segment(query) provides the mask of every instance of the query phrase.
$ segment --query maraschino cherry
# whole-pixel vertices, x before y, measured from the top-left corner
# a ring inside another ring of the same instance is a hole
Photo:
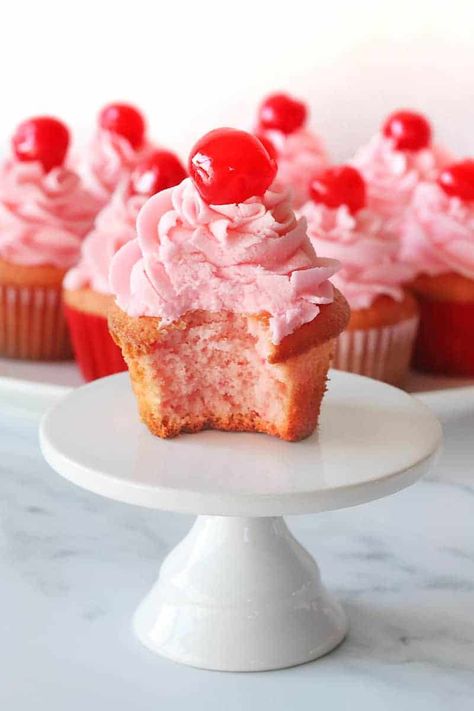
[[[180,183],[186,176],[186,172],[184,167],[178,157],[172,151],[157,149],[151,153],[142,161],[138,164],[131,174],[129,182],[130,191],[134,194],[147,196],[151,196],[160,191],[174,186]]]
[[[131,105],[123,103],[113,103],[104,107],[101,111],[98,118],[99,126],[103,129],[126,138],[133,148],[137,149],[141,147],[143,143],[145,134],[145,122],[143,116],[140,111]]]
[[[387,118],[382,127],[383,134],[387,137],[393,140],[396,150],[418,151],[429,146],[431,141],[431,127],[428,121],[422,114],[405,110],[401,110],[393,113]]]
[[[451,197],[457,197],[464,201],[474,201],[474,159],[467,159],[448,166],[442,170],[438,178],[438,183],[447,195]]]
[[[208,203],[217,205],[243,202],[251,197],[263,195],[273,181],[277,171],[277,165],[258,138],[244,131],[230,128],[219,128],[208,133],[197,142],[191,151],[189,159],[189,173],[201,197]]]
[[[258,116],[259,128],[265,130],[276,130],[286,134],[291,134],[303,126],[306,120],[307,114],[306,105],[286,94],[282,93],[278,93],[269,96],[263,102],[260,107]]]
[[[364,180],[358,170],[351,166],[346,165],[327,168],[322,174],[313,179],[310,185],[310,194],[313,201],[317,203],[321,203],[331,208],[335,209],[343,205],[347,206],[350,212],[354,214],[366,205],[366,189]]]
[[[19,124],[11,140],[12,149],[18,160],[24,162],[37,161],[41,163],[46,173],[53,168],[63,164],[69,144],[69,132],[64,123],[54,117],[42,116],[29,119]]]
[[[272,159],[277,160],[277,151],[274,145],[271,140],[267,137],[261,134],[256,134],[256,136],[263,145]]]

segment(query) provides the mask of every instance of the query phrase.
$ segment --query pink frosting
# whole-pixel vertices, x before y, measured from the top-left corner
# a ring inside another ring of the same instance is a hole
[[[309,185],[312,178],[328,166],[328,157],[322,141],[318,136],[306,129],[301,129],[287,135],[275,130],[270,130],[263,133],[272,143],[276,149],[278,168],[277,181],[292,189],[292,201],[295,209],[299,208],[309,197]]]
[[[55,168],[45,174],[40,162],[23,162],[8,160],[0,170],[0,257],[10,262],[27,266],[50,265],[67,269],[77,260],[84,235],[90,230],[98,207],[96,200],[82,187],[79,177],[72,171],[62,167]]]
[[[139,195],[130,196],[126,186],[122,185],[118,188],[109,204],[98,214],[93,230],[86,237],[82,244],[80,262],[67,272],[64,282],[65,288],[72,290],[84,288],[89,288],[104,294],[110,294],[109,275],[111,261],[116,252],[125,244],[136,237],[136,221],[138,213],[146,201],[147,197]]]
[[[77,161],[79,171],[87,189],[104,205],[110,200],[112,194],[122,181],[149,152],[154,149],[153,145],[147,142],[140,150],[136,151],[125,138],[105,130],[98,130],[91,143]]]
[[[269,312],[272,341],[276,343],[305,323],[314,319],[319,312],[319,305],[333,302],[333,290],[329,279],[339,267],[336,261],[317,258],[306,234],[305,220],[296,220],[290,204],[288,191],[272,186],[263,197],[251,198],[240,204],[206,205],[190,179],[185,179],[180,185],[157,194],[147,201],[139,214],[137,224],[138,237],[122,247],[112,260],[110,279],[119,306],[131,316],[157,316],[166,324],[178,319],[187,312],[202,309],[213,312],[226,311],[253,314]]]
[[[320,251],[329,257],[339,260],[342,266],[332,280],[335,286],[340,289],[353,309],[367,309],[379,295],[388,295],[399,302],[403,297],[402,284],[413,277],[413,269],[408,264],[401,261],[398,256],[399,244],[397,237],[387,231],[381,218],[369,209],[363,209],[352,215],[345,206],[334,209],[310,201],[303,206],[300,214],[306,217],[308,224],[308,235],[315,250]]]
[[[414,189],[420,181],[433,178],[439,169],[451,160],[451,155],[436,146],[418,151],[400,151],[395,149],[392,140],[378,133],[364,146],[359,149],[351,162],[361,173],[367,182],[368,200],[368,207],[383,216],[389,223],[389,228],[397,233],[401,230],[406,209],[410,202]]]
[[[453,271],[474,280],[474,203],[466,203],[455,197],[450,197],[435,183],[421,183],[415,190],[409,215],[402,236],[402,256],[412,262],[419,272],[435,275]]]

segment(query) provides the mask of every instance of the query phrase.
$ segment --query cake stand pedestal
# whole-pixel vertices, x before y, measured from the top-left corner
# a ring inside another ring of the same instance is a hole
[[[164,560],[158,580],[134,615],[134,629],[140,640],[153,651],[178,662],[213,670],[252,671],[282,668],[313,660],[335,648],[345,636],[348,625],[342,608],[324,589],[316,562],[289,532],[282,515],[312,513],[355,505],[393,493],[409,485],[427,471],[441,442],[441,430],[438,421],[424,405],[400,390],[360,376],[332,371],[330,386],[323,405],[318,432],[300,443],[288,443],[264,435],[208,432],[164,440],[152,436],[137,418],[136,405],[126,373],[95,381],[68,394],[43,417],[40,433],[41,448],[49,464],[67,479],[91,491],[129,504],[199,515],[190,532]]]

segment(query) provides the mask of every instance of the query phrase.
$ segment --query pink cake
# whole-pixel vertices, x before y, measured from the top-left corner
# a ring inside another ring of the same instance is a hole
[[[12,139],[11,154],[0,167],[0,354],[9,357],[35,359],[58,359],[70,357],[70,345],[62,310],[61,286],[65,271],[75,263],[79,257],[82,240],[91,227],[98,208],[97,202],[84,188],[77,174],[65,166],[69,140],[69,130],[60,120],[50,117],[36,117],[20,124]]]
[[[150,196],[177,184],[186,177],[186,171],[176,155],[164,149],[156,149],[148,154],[136,167],[129,178],[119,185],[110,202],[97,216],[93,230],[88,234],[82,245],[80,261],[66,274],[64,281],[64,295],[65,309],[77,362],[86,381],[123,371],[126,367],[120,352],[110,337],[107,326],[108,311],[113,302],[109,281],[110,264],[115,253],[125,244],[136,237],[136,219],[141,208]]]
[[[271,185],[277,168],[261,143],[252,135],[231,129],[218,129],[203,137],[193,149],[189,163],[191,178],[151,198],[140,211],[137,224],[138,237],[120,249],[112,261],[111,285],[118,302],[109,319],[110,329],[128,364],[142,419],[153,433],[163,437],[208,428],[267,432],[292,441],[306,436],[315,428],[335,339],[348,320],[348,306],[327,279],[337,270],[337,262],[317,258],[306,234],[304,221],[297,221],[290,205],[288,191]]]
[[[399,239],[387,227],[386,221],[366,205],[366,192],[364,180],[353,166],[334,166],[322,173],[311,185],[311,198],[298,213],[307,219],[308,235],[315,250],[339,261],[342,267],[331,280],[348,301],[351,308],[351,317],[346,331],[339,336],[334,364],[336,368],[366,375],[397,384],[403,380],[408,368],[418,321],[416,304],[404,287],[414,274],[413,267],[399,258]]]

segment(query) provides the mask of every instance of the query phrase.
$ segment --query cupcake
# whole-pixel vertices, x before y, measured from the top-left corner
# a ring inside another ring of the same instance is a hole
[[[347,165],[328,169],[311,183],[311,198],[299,213],[307,219],[309,237],[315,250],[340,261],[342,267],[334,276],[333,283],[343,293],[351,308],[351,316],[347,329],[338,339],[333,366],[337,368],[365,375],[397,385],[402,383],[408,369],[418,322],[416,301],[401,285],[413,276],[413,269],[399,258],[399,244],[397,236],[388,231],[385,221],[366,205],[366,186],[360,174],[354,167]]]
[[[430,123],[423,115],[412,111],[401,110],[393,113],[386,119],[379,132],[364,146],[359,149],[351,162],[359,171],[365,179],[367,187],[367,206],[382,216],[386,222],[389,230],[400,236],[406,215],[414,190],[420,181],[432,178],[442,166],[449,162],[450,158],[448,152],[432,144],[432,131]]]
[[[85,152],[77,158],[77,167],[86,187],[97,199],[102,207],[108,203],[114,191],[124,179],[128,177],[136,165],[148,155],[155,148],[146,137],[146,126],[144,118],[140,111],[131,105],[119,103],[106,105],[99,114],[97,130]]]
[[[15,358],[54,360],[70,357],[71,351],[61,300],[62,282],[65,272],[78,260],[82,239],[91,228],[97,209],[97,202],[83,187],[77,174],[64,167],[69,141],[69,131],[63,123],[51,117],[39,117],[28,120],[18,126],[11,143],[12,153],[0,168],[0,355]]]
[[[305,104],[285,94],[273,94],[265,99],[259,109],[256,133],[267,149],[277,161],[278,169],[277,179],[282,184],[291,188],[294,209],[298,208],[309,198],[308,187],[311,179],[328,165],[328,158],[322,139],[306,127],[308,111]]]
[[[83,241],[80,262],[68,272],[64,280],[64,298],[66,315],[70,330],[75,356],[84,377],[87,381],[125,370],[126,366],[120,350],[110,337],[107,325],[108,312],[113,300],[109,285],[109,268],[114,254],[125,244],[136,237],[136,220],[139,211],[149,197],[162,190],[180,183],[186,176],[186,171],[176,155],[169,151],[156,149],[140,162],[128,178],[117,189],[108,205],[99,213],[93,229]]]
[[[415,349],[415,366],[421,370],[455,376],[474,376],[474,248],[474,160],[465,160],[451,165],[441,171],[436,181],[421,183],[415,191],[402,241],[402,257],[410,261],[416,269],[416,277],[410,286],[419,301],[421,316],[420,326]]]
[[[189,158],[190,178],[146,201],[137,219],[137,238],[126,244],[113,258],[110,277],[116,303],[109,316],[110,329],[127,362],[141,417],[152,433],[165,438],[209,428],[222,430],[263,432],[289,440],[299,440],[310,434],[316,426],[335,340],[348,320],[348,305],[328,280],[338,268],[336,261],[317,258],[306,234],[304,221],[296,219],[286,190],[273,183],[277,167],[260,141],[246,132],[226,128],[212,131],[196,143]]]

